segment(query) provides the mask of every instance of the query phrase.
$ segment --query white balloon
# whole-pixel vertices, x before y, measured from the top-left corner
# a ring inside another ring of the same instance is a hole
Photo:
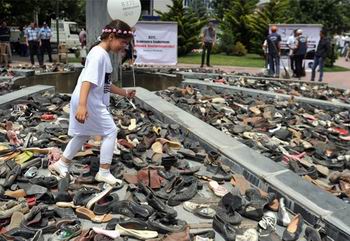
[[[141,5],[140,0],[108,0],[107,5],[107,9],[109,14],[112,19],[119,19],[125,22],[131,27],[133,27],[137,22],[138,21],[141,14]]]

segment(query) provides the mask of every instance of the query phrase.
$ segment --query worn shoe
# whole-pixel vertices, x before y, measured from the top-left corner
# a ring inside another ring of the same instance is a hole
[[[300,214],[296,214],[298,215],[294,216],[290,223],[285,230],[283,234],[282,239],[284,241],[294,241],[298,240],[302,231],[303,219],[303,218]]]
[[[101,174],[102,173],[98,172],[95,177],[95,180],[99,182],[104,182],[112,186],[116,186],[121,187],[123,183],[122,180],[115,178],[110,172],[108,176],[101,175]]]
[[[215,216],[214,218],[213,225],[213,229],[217,232],[227,241],[235,241],[236,239],[236,231],[232,225],[230,224],[225,223],[219,216]]]

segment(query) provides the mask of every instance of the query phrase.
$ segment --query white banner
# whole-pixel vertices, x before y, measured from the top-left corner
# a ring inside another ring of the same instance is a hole
[[[153,22],[140,22],[136,24],[135,39],[136,59],[135,63],[138,64],[161,65],[177,65],[177,23],[165,22],[164,23],[160,22],[155,23]]]

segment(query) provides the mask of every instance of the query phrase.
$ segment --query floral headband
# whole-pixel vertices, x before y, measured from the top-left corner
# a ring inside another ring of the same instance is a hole
[[[114,32],[112,33],[125,34],[133,34],[133,32],[131,31],[125,31],[114,29],[103,29],[102,32],[105,33],[110,33]]]

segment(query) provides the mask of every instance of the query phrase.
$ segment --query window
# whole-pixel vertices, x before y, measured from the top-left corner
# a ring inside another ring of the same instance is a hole
[[[70,34],[79,34],[79,30],[78,29],[77,24],[69,24]]]

